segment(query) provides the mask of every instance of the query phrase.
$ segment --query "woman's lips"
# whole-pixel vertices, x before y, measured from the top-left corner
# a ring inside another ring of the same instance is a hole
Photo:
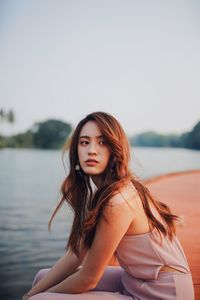
[[[89,166],[93,166],[99,163],[97,162],[99,161],[93,160],[87,160],[85,163]]]

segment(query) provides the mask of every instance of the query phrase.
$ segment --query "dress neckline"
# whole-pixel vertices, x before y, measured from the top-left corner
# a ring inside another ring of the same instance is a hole
[[[156,229],[156,228],[151,229],[153,230],[144,233],[138,234],[126,234],[122,237],[125,238],[141,238],[142,237],[151,235]]]

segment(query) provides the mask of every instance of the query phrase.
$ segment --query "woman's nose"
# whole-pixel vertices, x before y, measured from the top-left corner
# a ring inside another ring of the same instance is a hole
[[[92,142],[89,147],[88,152],[90,154],[96,154],[97,152],[97,151],[95,146]]]

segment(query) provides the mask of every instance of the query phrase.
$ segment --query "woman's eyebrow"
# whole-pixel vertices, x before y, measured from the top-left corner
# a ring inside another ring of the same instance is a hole
[[[86,135],[82,135],[84,136],[80,136],[79,139],[83,138],[90,139],[91,139],[91,137]],[[98,139],[104,137],[101,135],[97,136],[94,138]]]

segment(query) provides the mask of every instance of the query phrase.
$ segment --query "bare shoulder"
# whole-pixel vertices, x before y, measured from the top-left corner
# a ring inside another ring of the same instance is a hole
[[[129,181],[121,187],[118,191],[109,201],[109,206],[114,206],[123,204],[126,205],[130,205],[131,201],[133,205],[133,203],[135,198],[139,197],[138,193],[136,189],[132,183],[132,182]]]

